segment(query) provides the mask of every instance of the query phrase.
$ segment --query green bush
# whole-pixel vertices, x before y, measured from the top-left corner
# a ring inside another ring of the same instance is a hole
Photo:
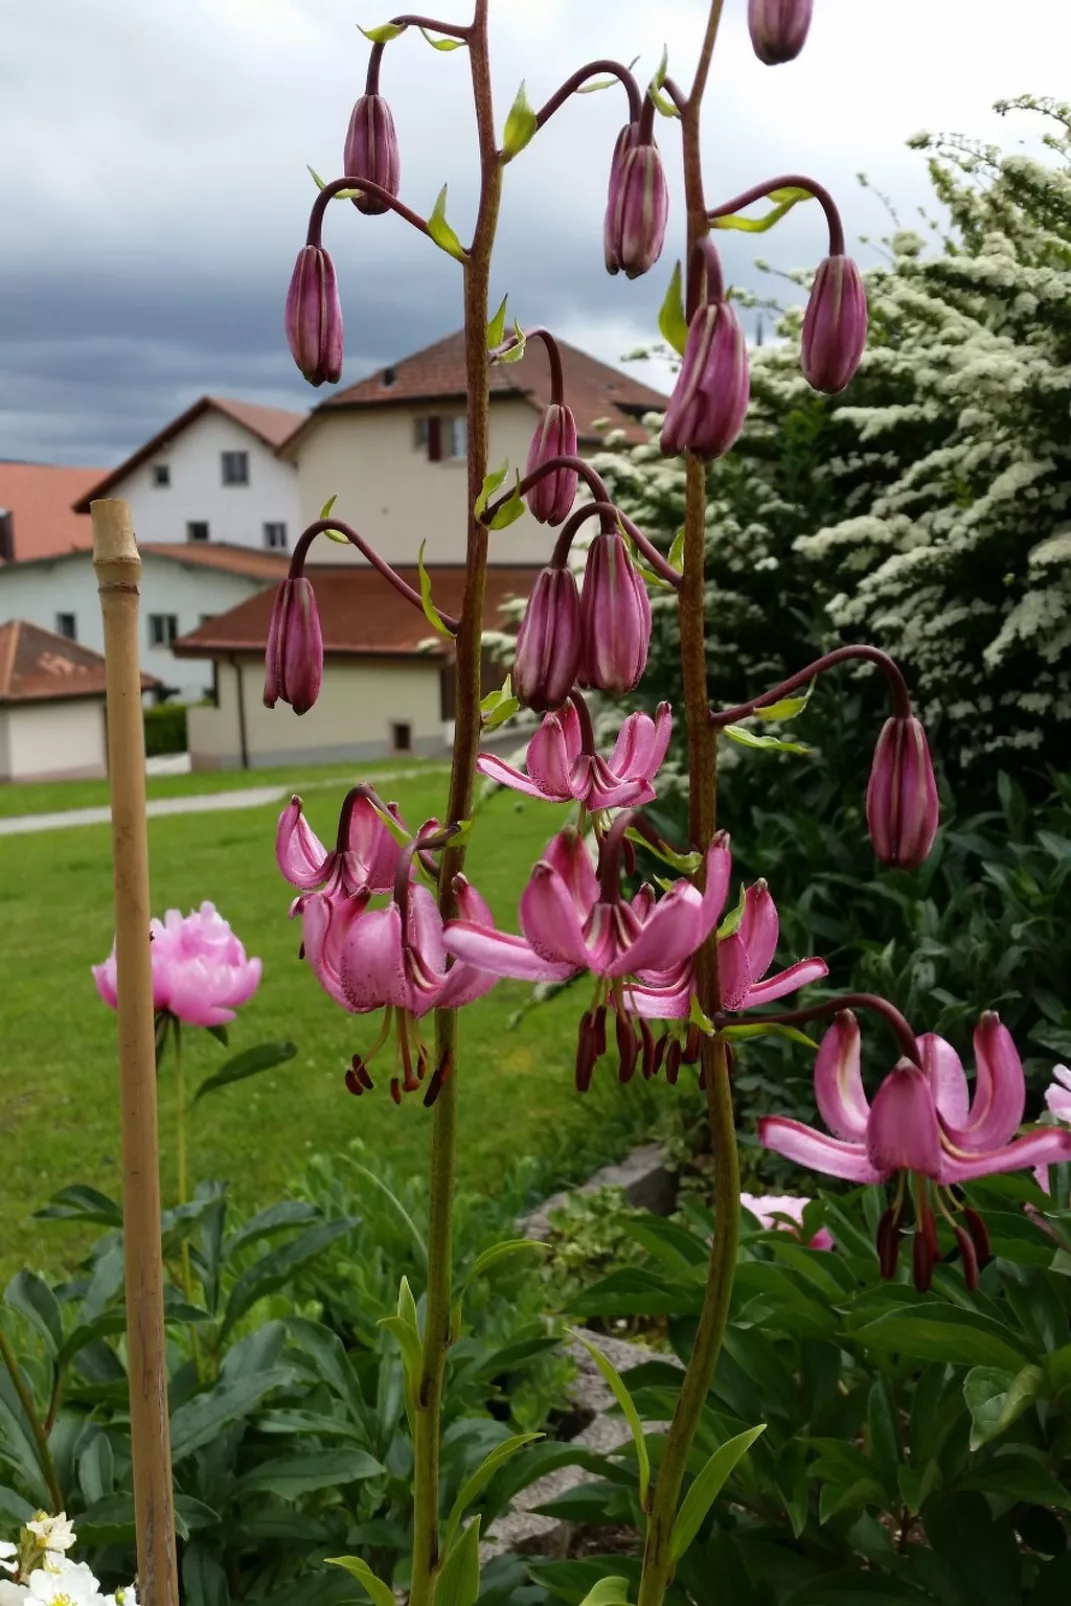
[[[144,709],[145,748],[148,757],[187,752],[188,743],[187,732],[187,705],[175,702],[166,702]]]

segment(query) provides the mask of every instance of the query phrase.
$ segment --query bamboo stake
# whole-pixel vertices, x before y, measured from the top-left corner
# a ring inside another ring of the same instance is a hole
[[[178,1606],[165,1347],[155,1051],[141,685],[138,632],[140,562],[127,503],[108,498],[92,502],[93,558],[104,624],[115,903],[127,1340],[140,1600],[147,1606]]]

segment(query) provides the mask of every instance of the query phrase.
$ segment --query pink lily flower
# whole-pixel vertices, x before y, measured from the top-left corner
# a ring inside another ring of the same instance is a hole
[[[305,892],[323,889],[326,893],[348,895],[364,889],[375,894],[391,890],[402,850],[365,787],[352,789],[343,801],[335,849],[327,851],[305,819],[301,798],[295,795],[279,817],[276,838],[276,856],[279,869],[290,884]],[[406,830],[396,803],[384,806],[401,829]]]
[[[779,936],[779,921],[775,904],[764,880],[747,888],[740,920],[736,930],[718,939],[718,967],[723,1010],[733,1013],[769,1003],[829,974],[827,964],[819,957],[806,958],[763,980],[773,960]],[[680,964],[639,972],[638,984],[628,988],[627,1003],[639,1016],[649,1019],[685,1019],[690,1016],[695,989],[695,965],[691,955]]]
[[[576,799],[591,811],[644,804],[654,800],[656,795],[652,782],[666,754],[673,724],[670,704],[660,703],[653,720],[643,712],[632,713],[622,725],[609,760],[595,753],[590,719],[584,699],[576,692],[562,708],[546,716],[527,746],[524,772],[513,767],[494,754],[480,754],[476,768],[491,780],[533,797],[559,802]]]
[[[785,1117],[765,1117],[759,1124],[759,1139],[766,1147],[810,1169],[858,1183],[880,1183],[908,1174],[914,1179],[917,1223],[913,1253],[916,1286],[928,1287],[939,1248],[930,1195],[932,1186],[941,1210],[950,1220],[959,1203],[942,1190],[981,1177],[1071,1158],[1071,1133],[1047,1127],[1016,1137],[1025,1110],[1025,1082],[1021,1063],[1009,1033],[993,1011],[982,1015],[974,1034],[976,1076],[972,1094],[961,1061],[952,1046],[934,1033],[918,1038],[921,1065],[903,1056],[883,1082],[871,1104],[861,1082],[859,1025],[850,1010],[840,1013],[823,1038],[815,1064],[815,1099],[832,1136]],[[963,1211],[967,1230],[954,1226],[970,1286],[977,1282],[978,1256],[989,1250],[983,1224],[973,1211]],[[881,1221],[878,1245],[884,1275],[892,1276],[899,1249],[899,1220],[905,1189],[901,1184],[894,1206]]]
[[[1071,1122],[1071,1069],[1062,1065],[1056,1065],[1053,1071],[1055,1082],[1046,1090],[1045,1101],[1049,1111],[1061,1121]]]
[[[803,1217],[806,1206],[811,1202],[808,1198],[797,1196],[755,1196],[743,1191],[740,1196],[741,1205],[754,1216],[766,1230],[786,1230],[802,1240]],[[821,1227],[807,1243],[807,1247],[817,1250],[827,1251],[835,1248],[835,1240],[827,1228]]]
[[[260,958],[247,958],[244,946],[211,902],[206,901],[184,918],[177,909],[168,910],[163,921],[153,918],[150,923],[154,1007],[189,1025],[208,1027],[223,1025],[236,1019],[235,1010],[253,996],[261,980],[262,966]],[[117,968],[114,948],[104,963],[91,967],[100,998],[111,1008],[117,1008]]]

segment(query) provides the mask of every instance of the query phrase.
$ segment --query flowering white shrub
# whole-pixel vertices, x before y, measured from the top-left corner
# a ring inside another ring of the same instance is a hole
[[[0,1540],[0,1570],[9,1576],[0,1578],[0,1606],[114,1606],[138,1606],[136,1590],[133,1585],[110,1594],[103,1593],[98,1581],[86,1563],[73,1561],[67,1554],[76,1542],[74,1527],[63,1512],[54,1518],[40,1511],[35,1518],[24,1525],[16,1542]]]

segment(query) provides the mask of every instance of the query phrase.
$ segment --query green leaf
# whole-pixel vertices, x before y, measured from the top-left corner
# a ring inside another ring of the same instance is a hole
[[[24,1316],[44,1340],[51,1357],[55,1358],[63,1343],[63,1325],[60,1307],[53,1291],[41,1277],[28,1269],[22,1269],[10,1280],[3,1294],[4,1303]]]
[[[226,1573],[219,1559],[202,1543],[196,1542],[186,1547],[182,1560],[183,1597],[188,1606],[228,1606],[230,1596]]]
[[[642,1423],[631,1396],[623,1380],[609,1359],[580,1333],[575,1331],[574,1336],[590,1354],[613,1393],[627,1421],[636,1449],[639,1471],[639,1494],[641,1507],[646,1509],[650,1478],[650,1460]]]
[[[715,1031],[714,1023],[705,1013],[698,1001],[698,997],[693,994],[691,1000],[688,1018],[691,1024],[697,1027],[704,1035],[713,1036]]]
[[[466,40],[449,37],[434,38],[425,27],[421,26],[420,31],[427,43],[440,52],[448,52],[463,48],[466,43]]]
[[[757,734],[743,726],[736,724],[731,724],[720,728],[719,733],[742,746],[755,749],[787,751],[798,754],[808,754],[811,750],[810,746],[777,737]]]
[[[718,927],[716,934],[719,940],[727,937],[736,932],[740,925],[746,905],[746,888],[742,883],[736,904]]]
[[[78,1479],[86,1505],[90,1506],[112,1494],[114,1490],[114,1457],[110,1441],[106,1433],[98,1432],[78,1459]]]
[[[533,1239],[504,1240],[479,1254],[465,1282],[470,1283],[485,1273],[494,1265],[506,1258],[523,1252],[532,1251],[539,1253],[547,1253],[550,1247],[543,1242]]]
[[[403,1275],[400,1281],[399,1293],[397,1303],[397,1315],[419,1338],[419,1325],[417,1305],[409,1283],[407,1277]]]
[[[388,1331],[397,1339],[401,1352],[407,1376],[413,1382],[419,1375],[422,1359],[422,1355],[419,1337],[415,1329],[401,1317],[392,1315],[380,1319],[377,1325]]]
[[[229,1042],[229,1034],[226,1025],[220,1024],[205,1028],[208,1034],[220,1042],[222,1046],[227,1047]],[[332,505],[335,498],[331,498]]]
[[[463,263],[466,259],[466,253],[457,235],[446,219],[446,205],[448,185],[444,184],[438,196],[431,214],[427,221],[430,236],[436,244],[448,254]]]
[[[501,304],[493,317],[489,322],[487,328],[487,345],[489,352],[495,349],[503,342],[507,313],[508,295],[503,297]]]
[[[473,509],[473,516],[478,519],[484,511],[490,499],[503,483],[508,473],[509,467],[508,460],[505,460],[501,467],[486,475],[482,483],[480,492]],[[506,303],[504,299],[500,311],[504,313]]]
[[[497,728],[508,721],[520,708],[519,700],[513,695],[511,678],[508,674],[501,688],[488,694],[480,703],[483,727],[489,730]]]
[[[683,355],[688,331],[682,292],[682,269],[679,259],[675,265],[671,279],[658,316],[658,325],[663,338],[679,355]],[[683,548],[683,530],[679,536]]]
[[[329,517],[337,500],[337,493],[333,493],[322,506],[319,515],[319,519],[322,520]]]
[[[675,535],[667,556],[667,562],[679,573],[683,573],[684,559],[685,529],[682,525]]]
[[[514,320],[511,342],[506,348],[498,353],[493,360],[496,365],[508,365],[518,362],[523,359],[526,349],[526,336],[518,321]]]
[[[346,1217],[315,1223],[285,1246],[271,1251],[241,1273],[230,1293],[221,1329],[222,1336],[226,1335],[237,1320],[259,1300],[281,1287],[290,1280],[295,1271],[343,1236],[350,1232],[357,1223],[357,1218]]]
[[[316,186],[319,190],[323,190],[326,186],[326,182],[316,171],[310,164],[306,164],[309,172]]]
[[[580,87],[575,93],[585,94],[597,92],[613,87],[619,83],[619,79],[615,76],[608,77],[590,82]],[[634,67],[639,58],[638,56],[633,58],[629,65],[630,72]]]
[[[249,1416],[265,1395],[275,1388],[287,1385],[293,1376],[288,1368],[276,1367],[249,1374],[219,1383],[176,1409],[171,1418],[172,1459],[176,1463],[194,1451],[213,1441],[227,1425]]]
[[[537,117],[526,96],[525,83],[523,79],[506,120],[502,149],[504,158],[509,161],[529,143],[537,131]]]
[[[1045,1377],[1041,1368],[1029,1364],[1015,1374],[1003,1368],[976,1366],[968,1373],[963,1385],[964,1398],[971,1417],[970,1450],[976,1451],[1006,1430],[1044,1391]]]
[[[806,708],[814,689],[815,682],[813,680],[803,693],[787,697],[767,706],[755,710],[756,716],[764,720],[782,721],[794,718]]]
[[[653,843],[639,831],[630,828],[626,832],[626,837],[636,844],[645,848],[661,861],[684,875],[691,875],[698,870],[703,861],[703,854],[699,852],[680,853],[661,839],[657,843]]]
[[[498,509],[490,521],[489,528],[498,530],[507,527],[521,517],[527,509],[524,499],[518,491],[522,476],[516,471],[515,487],[511,495]]]
[[[57,1219],[102,1224],[111,1228],[122,1229],[122,1213],[120,1205],[89,1185],[75,1184],[62,1189],[51,1197],[48,1204],[34,1213],[34,1219]]]
[[[375,1606],[397,1606],[392,1589],[378,1577],[364,1560],[358,1557],[334,1557],[325,1559],[327,1564],[343,1568],[360,1582]]]
[[[731,1438],[716,1450],[692,1484],[675,1520],[671,1538],[670,1549],[673,1562],[679,1561],[695,1539],[711,1506],[738,1462],[765,1430],[765,1423]]]
[[[385,44],[402,35],[406,30],[407,25],[389,22],[369,29],[358,26],[360,32],[371,42],[375,44]]]
[[[447,1555],[435,1591],[435,1606],[475,1606],[479,1593],[480,1580],[479,1547],[480,1518],[476,1517]]]
[[[235,1487],[238,1494],[257,1492],[271,1493],[292,1501],[305,1494],[322,1489],[340,1486],[386,1474],[386,1468],[363,1449],[320,1450],[304,1455],[286,1455],[270,1459],[239,1478]]]
[[[629,1587],[627,1578],[612,1576],[601,1580],[585,1597],[580,1606],[628,1606]]]
[[[323,1324],[300,1317],[287,1319],[286,1328],[288,1336],[299,1352],[302,1363],[326,1382],[346,1405],[352,1420],[367,1425],[367,1407],[347,1351],[337,1333]]]
[[[330,540],[339,544],[348,545],[348,539],[340,530],[328,529],[322,533]],[[337,493],[334,493],[323,505],[319,514],[319,519],[323,520],[329,517],[337,500]]]
[[[229,1260],[239,1249],[259,1240],[293,1228],[303,1227],[323,1218],[317,1207],[306,1202],[294,1200],[282,1200],[255,1215],[227,1238],[224,1253]]]
[[[231,1058],[215,1073],[200,1084],[192,1102],[196,1103],[206,1094],[273,1068],[293,1058],[297,1052],[296,1044],[289,1042],[268,1042],[254,1046]]]
[[[432,598],[431,581],[424,563],[424,554],[427,543],[426,537],[421,543],[418,554],[418,570],[419,588],[422,608],[425,616],[437,633],[446,637],[452,637],[452,633],[445,623],[435,607]]]
[[[513,1436],[494,1447],[462,1486],[454,1502],[444,1530],[443,1547],[448,1553],[453,1543],[465,1513],[496,1472],[508,1462],[522,1448],[543,1438],[543,1433],[528,1432]]]
[[[770,1023],[766,1025],[754,1024],[725,1026],[717,1033],[720,1038],[729,1042],[769,1036],[777,1036],[814,1050],[818,1048],[817,1042],[798,1028],[780,1023]]]
[[[770,198],[778,203],[770,212],[757,219],[743,217],[737,214],[711,219],[712,226],[719,229],[734,230],[753,234],[766,232],[775,226],[799,202],[813,199],[811,192],[800,188],[786,187],[770,192]]]
[[[1027,1357],[1011,1341],[1010,1330],[992,1318],[932,1300],[906,1307],[896,1307],[852,1332],[853,1341],[880,1354],[895,1353],[915,1359],[944,1361],[956,1364],[998,1367],[1019,1371]]]

